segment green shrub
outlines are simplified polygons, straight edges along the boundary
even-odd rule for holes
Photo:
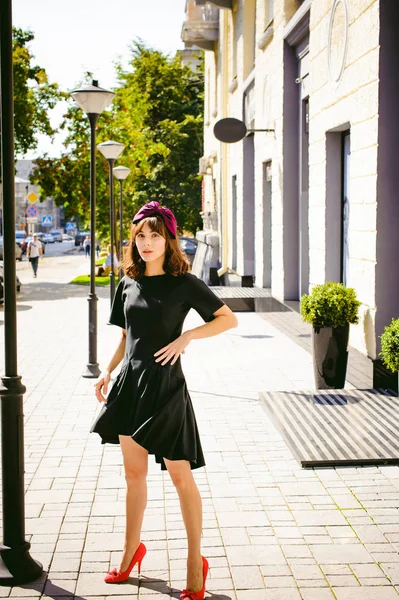
[[[399,371],[399,318],[393,319],[390,324],[384,328],[384,331],[381,336],[381,352],[380,354],[386,367],[393,372]]]
[[[79,285],[90,285],[90,275],[81,275],[70,281],[70,284]],[[107,276],[95,276],[95,285],[101,286],[105,286],[110,285],[110,279],[109,275]],[[116,275],[115,280],[115,285],[119,284],[119,279]]]
[[[354,288],[347,288],[342,283],[328,282],[314,287],[309,295],[303,295],[301,299],[301,313],[304,321],[310,323],[318,333],[322,327],[337,327],[344,326],[348,323],[354,324],[358,323],[358,310],[361,303],[357,300]]]

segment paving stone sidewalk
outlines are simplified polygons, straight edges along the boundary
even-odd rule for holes
[[[193,342],[182,361],[196,412],[208,467],[195,472],[204,505],[203,551],[211,566],[207,596],[217,600],[387,600],[399,598],[399,467],[380,467],[301,470],[257,398],[260,390],[313,389],[311,355],[259,316],[251,313],[240,313],[238,328],[215,338]],[[143,562],[140,586],[135,572],[126,584],[106,585],[102,574],[117,564],[123,544],[125,487],[119,446],[101,446],[99,437],[88,432],[98,408],[92,392],[93,382],[80,376],[87,359],[87,289],[64,284],[80,258],[71,257],[64,274],[43,269],[41,281],[28,282],[18,306],[19,346],[19,371],[28,390],[25,397],[26,487],[26,526],[34,557],[42,562],[46,571],[35,584],[0,589],[0,596],[14,599],[31,597],[121,599],[129,595],[147,599],[177,597],[185,583],[185,536],[176,493],[170,481],[150,456],[149,499],[142,535],[149,551]],[[118,339],[118,329],[106,325],[109,308],[108,289],[98,289],[99,363],[104,365]],[[196,313],[190,313],[185,325],[189,328],[202,323]],[[0,326],[5,317],[0,310]]]

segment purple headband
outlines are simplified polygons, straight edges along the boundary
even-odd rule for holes
[[[166,227],[171,235],[175,238],[177,233],[177,224],[176,219],[172,211],[166,207],[160,206],[157,201],[151,201],[143,206],[136,214],[133,219],[133,224],[137,223],[143,219],[155,215],[159,215],[162,217]]]

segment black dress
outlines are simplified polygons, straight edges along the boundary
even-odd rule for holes
[[[99,434],[103,443],[119,443],[118,435],[127,435],[155,456],[162,469],[166,469],[163,459],[190,461],[192,469],[203,467],[205,463],[193,408],[179,358],[173,366],[169,362],[164,366],[155,362],[154,353],[173,341],[181,335],[183,323],[190,309],[194,308],[206,322],[213,320],[213,314],[225,304],[207,286],[204,282],[190,273],[179,276],[163,275],[149,277],[145,276],[137,280],[124,276],[117,287],[109,322],[126,329],[126,350],[121,370],[99,415],[90,430]]]

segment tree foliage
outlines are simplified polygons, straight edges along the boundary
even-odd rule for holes
[[[118,86],[112,108],[101,115],[97,128],[97,144],[110,139],[123,143],[126,147],[118,163],[131,168],[131,174],[124,183],[124,223],[127,235],[129,225],[134,214],[143,203],[154,200],[168,206],[175,212],[180,228],[194,233],[200,225],[201,183],[198,174],[198,160],[202,153],[203,107],[203,79],[201,71],[194,73],[182,64],[179,56],[171,58],[136,41],[131,48],[131,58],[127,72],[117,65]],[[43,195],[53,197],[58,205],[64,205],[66,218],[77,218],[88,225],[89,219],[89,125],[86,116],[79,110],[71,106],[62,125],[68,132],[65,153],[59,158],[42,157],[37,159],[32,181],[42,187]],[[104,158],[97,154],[97,217],[98,231],[101,237],[107,237],[109,232],[108,203],[108,167]]]
[[[29,50],[29,44],[34,38],[32,31],[24,31],[18,28],[13,28],[13,64],[14,86],[14,110],[15,148],[16,153],[24,154],[29,150],[35,149],[37,145],[36,134],[41,133],[51,136],[55,134],[49,119],[49,112],[63,96],[56,83],[49,83],[47,75],[43,68],[33,64],[34,57]]]

